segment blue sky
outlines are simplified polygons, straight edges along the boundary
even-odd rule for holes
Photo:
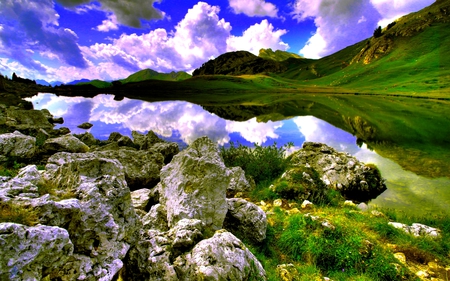
[[[377,25],[386,25],[402,15],[419,10],[433,3],[432,0],[218,0],[195,1],[153,0],[130,0],[126,1],[108,0],[0,0],[0,74],[11,76],[13,72],[23,77],[66,82],[83,78],[109,80],[122,79],[139,70],[147,68],[162,72],[179,71],[192,71],[206,61],[226,52],[240,50],[247,50],[257,55],[262,47],[289,51],[310,58],[320,58],[371,36]]]

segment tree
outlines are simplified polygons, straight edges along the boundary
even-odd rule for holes
[[[373,34],[374,38],[377,38],[381,36],[382,34],[382,30],[381,26],[377,26],[379,27],[375,29]]]

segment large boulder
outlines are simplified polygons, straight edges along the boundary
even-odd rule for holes
[[[41,148],[43,154],[51,154],[60,152],[83,153],[89,151],[89,147],[84,143],[74,136],[70,134],[68,134],[55,138],[46,139]]]
[[[49,122],[47,112],[39,110],[26,110],[20,109],[13,107],[11,107],[6,110],[6,120],[5,124],[9,129],[11,131],[18,130],[28,135],[32,135],[40,129],[43,129],[47,131],[52,131],[54,126],[54,125]]]
[[[160,181],[160,171],[164,164],[164,158],[162,154],[154,151],[140,151],[128,149],[120,149],[116,150],[109,150],[92,152],[97,157],[102,158],[117,159],[123,166],[127,183],[131,190],[135,190],[143,188],[152,188]]]
[[[228,208],[228,212],[224,223],[224,227],[233,233],[235,233],[238,237],[245,238],[257,243],[262,242],[266,238],[267,220],[265,212],[260,208],[254,204],[243,199],[237,198],[233,198],[231,199],[227,199]]]
[[[34,157],[36,153],[36,138],[29,136],[23,134],[18,131],[14,131],[13,133],[0,134],[0,162],[7,161],[12,157],[19,159],[27,159]]]
[[[60,227],[40,225],[34,226],[25,226],[20,224],[10,223],[0,223],[0,280],[7,280],[16,281],[23,280],[40,280],[48,274],[56,271],[67,262],[73,253],[74,247],[69,237],[68,231]]]
[[[68,232],[73,248],[73,255],[68,256],[63,263],[51,271],[47,267],[45,272],[60,280],[112,280],[123,266],[123,260],[131,246],[137,242],[142,225],[132,205],[130,191],[126,184],[125,177],[122,165],[115,159],[100,158],[87,154],[57,153],[50,158],[50,163],[46,166],[46,170],[42,176],[33,166],[23,169],[18,177],[14,178],[3,184],[1,190],[6,190],[9,194],[3,194],[0,199],[5,200],[16,206],[32,209],[36,214],[39,223],[51,226],[63,228]],[[37,197],[33,195],[40,192],[43,188],[50,193]],[[21,280],[26,279],[26,275],[20,275]],[[11,193],[10,190],[19,190]]]
[[[233,197],[237,194],[243,192],[247,192],[254,188],[255,184],[253,180],[248,180],[245,175],[245,171],[240,167],[232,167],[230,170],[230,183],[228,187],[227,188],[227,196],[228,198]]]
[[[166,207],[168,224],[172,228],[180,219],[200,219],[208,230],[213,231],[221,228],[227,212],[226,195],[226,190],[230,181],[229,171],[225,166],[216,145],[207,136],[196,140],[189,147],[178,154],[174,157],[170,164],[163,167],[161,171],[160,194],[160,201]]]
[[[213,237],[201,241],[188,253],[178,257],[174,262],[175,269],[178,274],[179,280],[249,280],[266,280],[265,271],[260,263],[244,244],[230,232],[217,231]]]
[[[362,202],[375,198],[386,190],[385,180],[381,176],[380,172],[374,165],[362,163],[352,156],[347,153],[338,152],[334,149],[324,144],[311,142],[305,142],[301,150],[294,153],[290,158],[292,166],[303,166],[310,167],[316,171],[321,179],[328,187],[339,191],[346,199]]]

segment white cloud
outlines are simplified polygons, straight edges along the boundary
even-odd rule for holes
[[[435,1],[433,0],[317,0],[313,1],[305,0],[296,0],[292,6],[293,10],[292,14],[299,22],[309,18],[314,19],[317,29],[299,53],[308,58],[318,58],[329,55],[346,47],[372,36],[374,29],[379,25],[386,25],[395,19],[408,13],[420,10]]]
[[[369,0],[377,10],[383,17],[377,24],[384,27],[398,18],[409,13],[417,11],[425,7],[430,5],[436,1],[434,0]]]
[[[102,21],[102,24],[96,27],[95,30],[101,31],[102,32],[107,32],[112,30],[116,30],[119,28],[117,18],[114,14],[109,14],[111,15],[108,15],[107,19]]]
[[[257,23],[244,31],[242,36],[230,36],[227,41],[228,46],[227,51],[246,50],[251,52],[256,55],[258,55],[260,48],[271,48],[274,50],[287,50],[290,46],[281,40],[281,36],[287,33],[287,31],[283,29],[274,30],[273,25],[269,23],[265,18],[260,24]]]
[[[232,9],[234,13],[238,14],[242,13],[248,16],[252,17],[256,16],[260,16],[277,17],[278,9],[274,4],[267,2],[263,0],[229,0],[229,4]]]
[[[235,132],[239,132],[242,137],[249,142],[261,144],[267,141],[268,138],[277,139],[279,136],[275,132],[276,129],[282,127],[282,122],[278,121],[279,122],[274,122],[270,121],[266,123],[261,122],[257,122],[256,117],[244,122],[227,121],[226,130],[230,133]]]

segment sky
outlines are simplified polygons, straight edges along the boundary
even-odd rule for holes
[[[126,1],[110,0],[0,0],[0,73],[11,77],[13,72],[22,77],[33,79],[43,79],[49,82],[55,81],[68,82],[80,79],[98,79],[108,81],[126,78],[131,74],[143,69],[149,68],[160,72],[183,71],[190,73],[205,62],[226,52],[244,50],[257,54],[262,47],[292,52],[307,58],[321,58],[370,37],[377,26],[385,26],[400,16],[416,11],[432,4],[433,0],[209,0],[202,1],[148,0],[130,0]]]

